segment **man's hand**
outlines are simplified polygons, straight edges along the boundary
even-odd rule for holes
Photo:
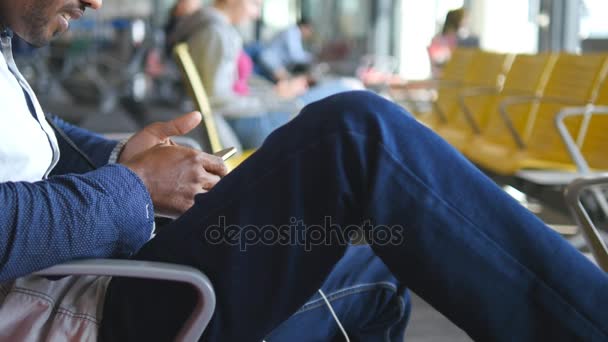
[[[158,214],[173,217],[180,215],[193,205],[195,195],[206,192],[215,186],[228,171],[221,158],[210,155],[186,147],[176,146],[169,137],[186,134],[200,124],[202,117],[199,112],[192,112],[167,122],[160,122],[149,125],[129,139],[120,156],[118,162],[133,170],[142,180],[149,192]]]
[[[131,137],[126,144],[118,159],[118,163],[123,163],[129,160],[138,154],[143,152],[157,145],[164,144],[170,144],[170,136],[180,136],[186,134],[194,129],[200,124],[202,117],[199,112],[192,112],[167,122],[158,122],[147,126],[141,131]]]
[[[206,192],[215,186],[228,171],[221,158],[203,153],[196,150],[176,145],[162,144],[151,148],[123,163],[140,177],[151,195],[157,213],[165,216],[174,217],[181,215],[193,205],[195,195]]]

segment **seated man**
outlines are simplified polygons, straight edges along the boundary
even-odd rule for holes
[[[168,123],[152,125],[128,141],[118,144],[54,119],[49,126],[34,95],[17,70],[10,52],[11,28],[34,43],[41,46],[52,33],[67,29],[65,18],[79,18],[85,6],[100,7],[100,2],[92,0],[84,2],[54,1],[49,8],[37,0],[12,7],[3,2],[3,13],[10,13],[14,18],[3,22],[3,52],[0,56],[0,84],[3,90],[4,118],[5,125],[0,126],[0,192],[5,208],[0,216],[0,242],[2,259],[0,266],[0,307],[0,337],[11,340],[75,340],[96,339],[108,277],[73,277],[52,281],[31,277],[15,278],[42,267],[81,257],[126,257],[136,251],[149,237],[154,212],[175,216],[192,206],[195,194],[208,192],[226,172],[222,162],[211,156],[172,145],[168,136],[182,134],[200,125],[200,114],[192,113]],[[362,330],[352,330],[353,336],[381,338],[388,336],[395,341],[402,341],[409,312],[405,290],[367,246],[352,247],[321,287],[344,323]],[[288,340],[304,331],[314,331],[319,340],[329,339],[339,333],[337,324],[325,305],[318,306],[318,297],[312,296],[294,319],[284,322],[272,334],[273,340]],[[63,137],[56,137],[50,125],[57,125],[90,156],[90,162],[78,155]],[[150,148],[159,149],[155,157],[139,159],[138,153]],[[353,307],[366,308],[356,313],[345,314]],[[107,165],[108,160],[130,166]],[[32,21],[41,17],[49,19],[41,23]],[[238,290],[247,293],[247,287]]]
[[[313,61],[314,57],[304,49],[304,42],[312,38],[314,32],[312,23],[306,19],[300,19],[298,23],[280,32],[267,44],[265,44],[259,55],[259,62],[273,80],[278,81],[288,79],[291,77],[292,72],[305,71]]]
[[[607,340],[608,334],[608,277],[539,220],[504,193],[447,144],[394,104],[366,92],[344,93],[310,105],[298,117],[272,134],[257,153],[229,175],[219,159],[172,144],[168,136],[184,133],[199,123],[201,115],[190,114],[168,123],[148,127],[121,146],[65,124],[66,131],[84,151],[94,152],[90,164],[103,164],[108,159],[120,162],[91,170],[51,132],[32,93],[16,69],[10,55],[9,29],[3,30],[3,55],[0,71],[5,106],[0,148],[2,165],[0,191],[4,210],[0,214],[0,281],[10,282],[0,289],[0,331],[9,340],[43,339],[94,339],[98,326],[101,340],[172,340],[196,301],[190,287],[166,282],[129,279],[68,278],[54,282],[26,275],[46,267],[78,258],[130,256],[135,259],[168,262],[194,266],[207,274],[216,286],[218,305],[213,319],[202,339],[210,341],[243,341],[312,339],[329,340],[338,336],[336,325],[311,326],[315,319],[306,314],[317,305],[316,290],[332,281],[366,283],[329,296],[335,304],[350,294],[363,292],[370,287],[387,291],[369,292],[366,301],[346,301],[337,313],[349,334],[362,341],[396,339],[406,314],[395,286],[397,281],[411,288],[477,340]],[[33,44],[42,45],[68,26],[68,18],[80,17],[85,6],[101,7],[99,0],[26,0],[18,2],[3,0],[2,23]],[[149,241],[154,212],[181,216]],[[292,321],[302,329],[295,335],[280,331]],[[350,241],[365,239],[370,246],[352,247]],[[58,303],[60,308],[43,310]],[[47,178],[51,170],[58,176]]]

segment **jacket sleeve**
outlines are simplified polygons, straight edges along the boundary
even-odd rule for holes
[[[289,57],[292,60],[289,62],[296,64],[308,64],[313,61],[313,57],[310,53],[305,50],[303,45],[302,36],[297,26],[290,28],[286,33],[286,45]]]
[[[0,183],[0,202],[3,210],[0,211],[0,282],[17,278],[47,267],[75,259],[120,257],[129,256],[140,248],[150,237],[154,216],[154,210],[149,194],[140,179],[126,167],[119,165],[109,165],[82,175],[55,176],[47,180],[34,183]]]
[[[107,139],[100,135],[92,132],[72,125],[56,117],[51,118],[57,126],[63,130],[66,134],[76,145],[80,149],[90,158],[97,167],[106,165],[110,155],[117,142],[112,140]],[[52,175],[61,175],[71,173],[82,173],[91,171],[90,167],[80,155],[72,149],[62,137],[57,135],[61,157],[57,165],[53,170]]]

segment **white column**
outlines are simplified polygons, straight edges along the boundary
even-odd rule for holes
[[[430,77],[430,66],[427,48],[435,34],[436,26],[436,1],[402,0],[401,5],[401,28],[400,36],[398,36],[400,49],[400,75],[409,80],[424,79]]]
[[[538,25],[534,22],[536,18],[530,18],[529,0],[511,0],[507,1],[485,0],[477,0],[473,2],[472,17],[471,15],[473,31],[480,34],[481,47],[486,50],[515,53],[536,53],[538,48]]]

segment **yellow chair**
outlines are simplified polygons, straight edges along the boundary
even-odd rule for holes
[[[557,170],[522,170],[517,172],[516,176],[529,182],[547,186],[565,186],[573,182],[576,178],[608,171],[608,159],[605,154],[608,149],[608,102],[608,79],[605,79],[594,104],[578,107],[568,107],[561,110],[556,116],[555,121],[558,132],[563,142],[564,148],[569,155],[571,162],[576,166],[576,170],[565,171]],[[603,199],[598,199],[599,205],[608,216],[608,203]],[[575,127],[580,126],[579,131],[572,131],[569,127]]]
[[[515,148],[512,136],[500,113],[500,105],[509,98],[514,97],[533,98],[542,97],[558,58],[558,54],[541,54],[539,55],[518,55],[515,60],[508,76],[501,94],[490,99],[491,103],[488,107],[488,113],[471,113],[472,117],[479,123],[480,130],[479,134],[471,135],[465,144],[463,143],[460,149],[467,157],[478,164],[482,164],[480,159],[486,156],[501,155],[506,155]],[[523,120],[532,112],[538,109],[538,105],[527,105],[510,108],[513,113],[518,119]]]
[[[608,174],[596,176],[590,176],[578,179],[570,184],[565,192],[566,202],[573,216],[581,228],[584,237],[599,267],[608,273],[608,247],[602,235],[592,221],[589,214],[584,207],[581,201],[581,196],[584,190],[592,189],[598,186],[606,187],[608,184]],[[604,196],[602,193],[600,196]]]
[[[496,94],[502,89],[504,82],[505,76],[511,68],[514,57],[513,55],[479,51],[473,58],[472,65],[467,74],[464,81],[463,87],[447,90],[452,93],[447,100],[443,97],[444,104],[438,104],[442,108],[449,108],[449,110],[444,110],[444,120],[438,124],[434,126],[436,132],[454,145],[458,144],[457,139],[462,132],[469,132],[472,126],[476,131],[480,131],[470,114],[473,112],[483,111],[486,104],[484,101],[475,103],[464,112],[461,104],[463,96],[475,94]]]
[[[460,111],[459,102],[459,96],[464,92],[474,89],[478,91],[482,89],[485,91],[495,91],[500,88],[503,75],[510,67],[512,60],[508,55],[477,50],[473,52],[470,64],[466,70],[464,77],[461,83],[439,88],[437,99],[433,104],[433,111],[424,115],[420,115],[419,120],[436,131],[442,126],[449,125],[451,121],[456,119]]]
[[[459,85],[463,83],[470,66],[473,64],[475,54],[480,51],[476,49],[464,48],[459,48],[454,51],[451,58],[442,71],[440,82],[447,83],[452,83],[456,85]]]
[[[202,125],[212,153],[219,151],[227,147],[222,145],[218,131],[217,125],[211,108],[209,98],[195,64],[192,58],[186,43],[180,43],[173,50],[176,62],[179,67],[188,90],[194,102],[196,107],[201,113],[203,117]],[[252,154],[254,151],[249,151],[244,151],[239,155],[227,160],[226,164],[231,171]]]
[[[463,84],[467,70],[472,63],[473,56],[479,50],[466,48],[460,48],[455,50],[451,58],[445,66],[440,78],[436,79],[416,81],[412,81],[402,84],[392,84],[390,88],[390,94],[394,101],[407,108],[415,115],[425,114],[415,110],[416,106],[415,94],[422,92],[428,94],[429,92],[434,93],[440,89],[454,87],[459,87]]]
[[[584,115],[583,120],[583,126],[576,136],[577,140],[576,142],[584,157],[589,168],[593,170],[608,170],[608,76],[604,81],[602,86],[599,92],[594,106],[587,107],[587,111],[579,113]],[[565,118],[565,126],[569,127],[573,125],[568,122],[569,118]]]
[[[499,131],[505,127],[498,110],[500,103],[510,96],[540,96],[545,88],[548,77],[557,59],[557,55],[547,54],[528,55],[522,54],[514,57],[511,67],[506,74],[504,84],[501,90],[481,89],[466,90],[460,94],[459,100],[460,110],[459,115],[451,121],[449,127],[442,128],[438,131],[442,136],[461,152],[465,152],[469,146],[479,146],[473,141],[486,131],[495,132],[497,126]],[[495,134],[488,134],[488,138],[492,139],[500,137]],[[505,138],[511,139],[509,135]]]
[[[606,55],[575,55],[563,54],[558,57],[542,97],[510,97],[501,103],[500,110],[504,125],[498,132],[485,131],[483,136],[466,150],[466,155],[473,161],[482,167],[497,174],[512,175],[523,169],[559,169],[566,170],[575,168],[554,125],[554,118],[561,108],[568,106],[585,105],[595,100],[599,86],[605,75],[608,66]],[[569,129],[576,133],[580,127],[581,120],[569,123]],[[493,138],[487,138],[492,134],[497,134],[501,141],[497,143]]]

